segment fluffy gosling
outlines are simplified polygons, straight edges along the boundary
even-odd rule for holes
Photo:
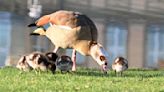
[[[45,55],[40,52],[35,52],[31,53],[28,55],[26,55],[22,57],[21,57],[17,64],[17,68],[21,70],[27,70],[28,68],[41,71],[47,71],[48,69],[52,71],[52,73],[54,73],[56,69],[55,60],[56,62],[57,57],[58,57],[56,53],[54,53],[50,52],[45,54]]]
[[[71,71],[73,63],[70,57],[65,55],[64,55],[57,59],[57,62],[56,63],[58,70],[59,68],[62,73],[65,71],[65,72],[69,72],[70,69]]]
[[[116,72],[114,73],[118,76],[118,74],[121,75],[122,76],[123,71],[124,71],[128,69],[128,62],[125,58],[121,57],[117,57],[114,61],[113,65],[112,63],[112,69]],[[117,73],[117,74],[116,74],[116,73]]]

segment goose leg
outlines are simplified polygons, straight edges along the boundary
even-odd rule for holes
[[[72,54],[72,63],[73,61],[72,71],[76,71],[76,51],[77,50],[73,49]]]

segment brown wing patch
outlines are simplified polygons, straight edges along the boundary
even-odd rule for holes
[[[37,27],[38,26],[42,26],[48,23],[50,19],[50,15],[46,15],[42,17],[36,22]]]
[[[72,28],[73,28],[77,27],[76,23],[77,25],[77,14],[75,12],[71,11],[58,11],[50,15],[51,16],[50,21],[52,23],[58,25],[68,26]]]

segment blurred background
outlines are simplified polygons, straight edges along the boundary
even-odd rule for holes
[[[41,51],[43,52],[52,51],[54,47],[51,43],[46,37],[41,37],[29,36],[29,33],[32,32],[32,29],[28,28],[27,25],[32,22],[38,19],[41,15],[49,14],[62,9],[67,10],[78,11],[89,16],[93,20],[97,27],[99,35],[98,36],[98,40],[104,47],[108,51],[110,60],[109,62],[109,66],[117,56],[122,56],[128,59],[130,67],[137,68],[164,68],[164,0],[0,0],[0,66],[11,65],[15,65],[21,55],[35,51]],[[97,64],[93,60],[93,59],[89,57],[85,57],[79,54],[78,53],[77,61],[78,65],[91,68],[99,68]],[[62,53],[66,53],[67,55],[71,56],[71,50],[66,50],[68,51],[61,50]]]

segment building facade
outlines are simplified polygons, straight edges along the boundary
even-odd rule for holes
[[[42,15],[48,14],[60,9],[78,11],[84,13],[92,19],[96,25],[98,30],[98,40],[105,48],[109,54],[109,66],[117,56],[122,56],[128,59],[130,67],[141,68],[160,68],[164,67],[164,21],[164,1],[160,0],[38,0],[39,2],[38,4],[42,5]],[[28,7],[28,3],[23,1],[17,0],[12,0],[12,2],[6,2],[9,0],[0,0],[0,32],[1,30],[0,39],[0,65],[2,66],[6,64],[9,65],[14,65],[22,54],[29,53],[33,51],[40,51],[44,52],[53,50],[53,46],[49,40],[45,37],[30,37],[29,34],[33,30],[27,27],[27,25],[37,19],[30,18],[28,15],[29,10]],[[78,54],[77,60],[78,64],[87,67],[91,67],[98,68],[98,65],[94,62],[92,58],[83,56]],[[71,56],[71,50],[67,50],[66,54]],[[33,2],[37,0],[32,0]]]

